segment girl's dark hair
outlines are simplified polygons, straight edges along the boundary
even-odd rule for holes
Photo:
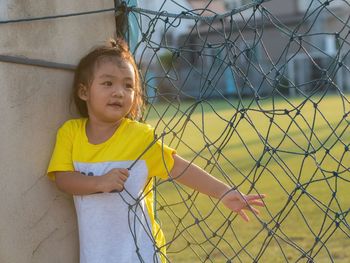
[[[106,45],[102,46],[97,46],[81,59],[75,71],[73,86],[73,92],[72,97],[79,114],[83,117],[88,117],[88,111],[87,106],[85,101],[81,100],[78,94],[81,84],[89,88],[92,83],[94,76],[94,72],[96,64],[101,60],[105,58],[119,58],[128,62],[132,65],[134,70],[135,76],[135,95],[133,104],[131,109],[127,117],[131,119],[138,119],[141,117],[143,108],[144,106],[143,95],[140,78],[137,66],[133,57],[129,49],[127,44],[124,40],[120,38],[110,39]]]

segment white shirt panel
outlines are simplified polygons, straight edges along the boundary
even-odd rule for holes
[[[144,199],[142,197],[142,191],[148,176],[147,167],[145,161],[139,160],[129,172],[131,172],[125,184],[125,190],[119,193],[103,193],[81,196],[74,196],[74,201],[78,219],[80,246],[80,263],[107,263],[152,262],[160,262],[154,248],[154,240],[151,229],[151,225]],[[85,163],[75,162],[74,165],[75,169],[87,175],[99,176],[105,174],[113,168],[129,168],[133,161],[117,162]]]

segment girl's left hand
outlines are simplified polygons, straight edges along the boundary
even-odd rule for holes
[[[258,206],[262,207],[265,206],[264,202],[261,200],[266,196],[263,194],[252,194],[246,195],[236,190],[231,189],[229,192],[225,193],[221,200],[221,201],[226,207],[235,212],[239,214],[243,219],[244,220],[248,222],[249,218],[244,210],[248,210],[252,212],[256,215],[260,214],[259,210],[253,207],[254,206]]]

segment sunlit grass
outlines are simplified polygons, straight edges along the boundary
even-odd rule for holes
[[[337,262],[348,262],[350,258],[350,251],[343,248],[350,247],[349,230],[347,216],[350,205],[349,181],[350,153],[346,148],[350,140],[348,118],[343,117],[349,110],[349,105],[344,98],[335,95],[320,99],[305,100],[298,98],[288,101],[263,101],[258,104],[251,100],[213,101],[196,104],[189,102],[178,104],[156,104],[149,112],[147,122],[155,126],[157,133],[168,132],[164,139],[170,146],[175,147],[180,155],[204,168],[215,176],[233,186],[238,186],[242,192],[267,193],[266,209],[262,209],[260,219],[252,218],[251,223],[244,223],[242,219],[237,218],[214,200],[172,182],[160,182],[158,188],[158,215],[168,243],[168,256],[171,262],[226,262],[230,259],[234,262],[253,262],[253,258],[260,262],[294,262],[303,257],[303,253],[314,258],[315,262],[330,262],[331,258]]]

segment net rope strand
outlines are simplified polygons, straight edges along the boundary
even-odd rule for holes
[[[208,198],[179,184],[171,177],[167,180],[156,180],[152,190],[156,193],[157,216],[165,233],[167,252],[164,256],[167,262],[221,262],[268,262],[272,257],[278,262],[345,262],[350,257],[345,248],[350,245],[349,217],[350,207],[348,190],[350,185],[350,146],[349,125],[350,103],[348,95],[350,91],[350,41],[349,12],[342,13],[338,6],[349,11],[350,3],[346,0],[308,0],[304,9],[297,14],[299,21],[292,24],[283,17],[274,14],[268,4],[277,1],[240,1],[246,4],[217,14],[212,5],[215,1],[207,1],[202,8],[191,9],[172,0],[164,0],[157,11],[123,4],[119,7],[49,16],[1,20],[0,25],[38,21],[113,12],[118,16],[123,12],[136,18],[140,36],[135,53],[145,87],[148,107],[142,119],[152,121],[155,128],[155,139],[142,153],[138,159],[158,140],[175,148],[192,163],[196,163],[231,186],[247,193],[269,193],[269,199],[261,217],[252,216],[254,221],[246,226],[237,215],[222,207],[219,200]],[[123,198],[129,207],[129,228],[138,249],[136,225],[142,223],[140,201],[148,196],[145,190],[137,199],[125,190]],[[272,32],[278,32],[281,46],[273,51],[266,37]],[[319,43],[326,39],[334,41],[336,48],[332,53]],[[326,18],[333,21],[333,29],[319,30]],[[170,2],[182,10],[177,13],[164,11]],[[153,237],[149,235],[158,253],[162,254]],[[152,230],[148,224],[141,226],[149,234]],[[186,35],[181,26],[187,23]],[[343,252],[339,252],[338,246],[344,246]],[[140,262],[145,260],[138,251]],[[212,127],[214,119],[219,127]],[[193,137],[198,137],[199,142],[194,143]],[[170,37],[177,32],[177,39]],[[168,63],[164,57],[168,51]],[[224,90],[224,86],[236,88]],[[154,263],[159,259],[154,254]],[[156,37],[161,30],[161,38]]]

